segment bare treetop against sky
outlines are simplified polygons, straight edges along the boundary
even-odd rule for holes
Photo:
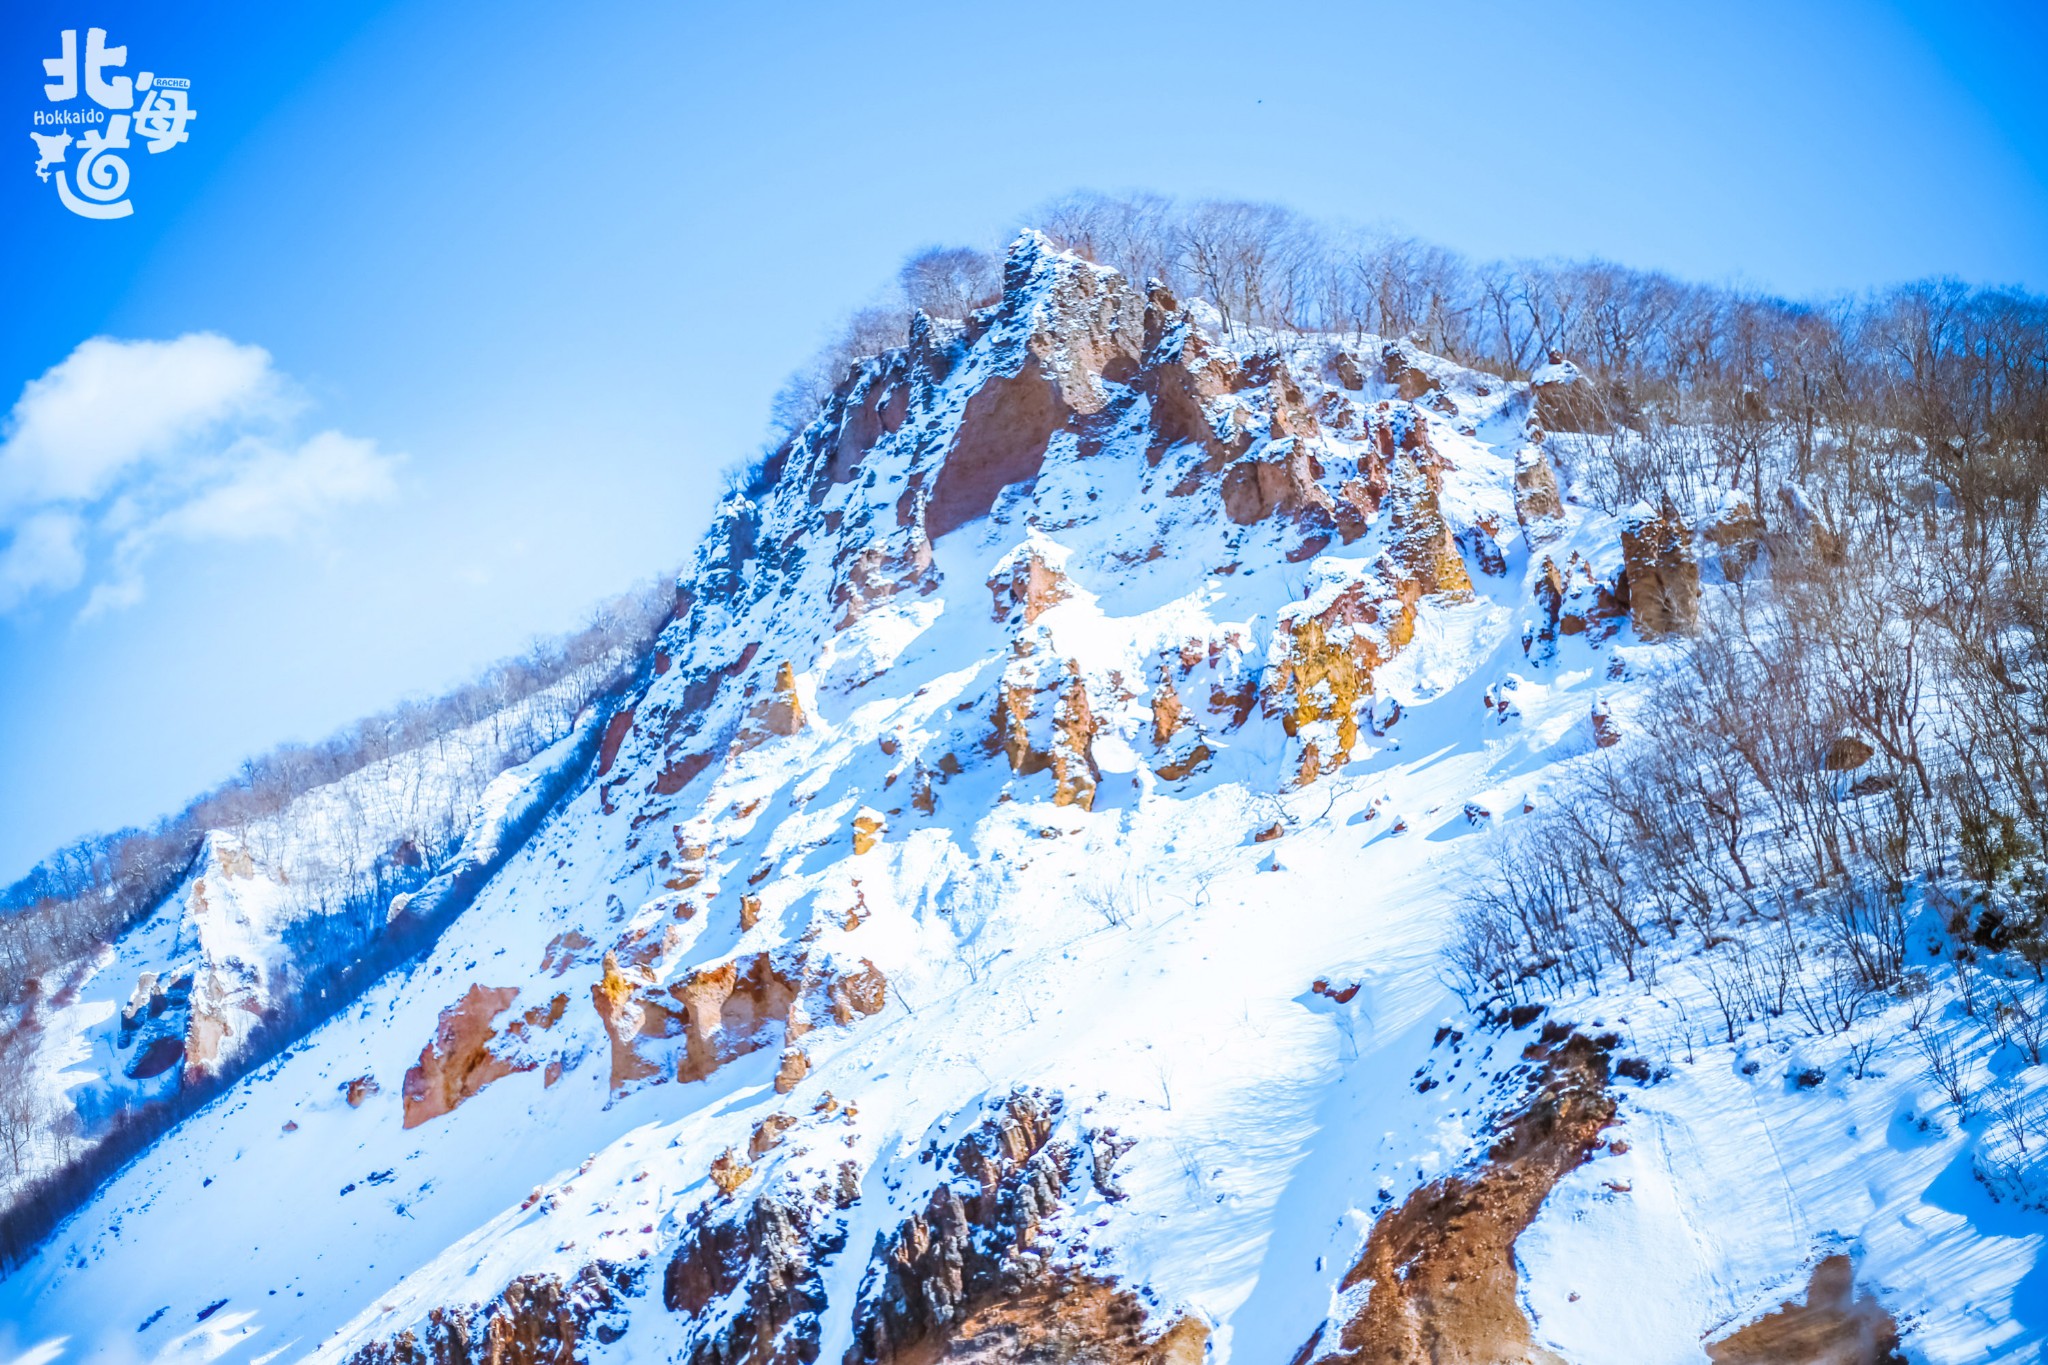
[[[190,81],[190,139],[162,158],[136,151],[135,212],[113,221],[66,211],[22,138],[4,188],[6,327],[0,331],[0,378],[10,410],[0,462],[0,787],[16,797],[0,827],[0,878],[78,832],[155,817],[275,740],[318,733],[412,690],[441,687],[680,556],[693,541],[726,466],[756,451],[776,387],[918,245],[995,242],[1037,203],[1078,186],[1280,201],[1323,220],[1391,224],[1474,257],[1587,256],[1802,296],[1937,275],[2048,288],[2048,118],[2036,88],[2048,21],[2037,5],[1479,5],[779,6],[342,4],[182,7],[31,1],[0,18],[0,108],[26,130],[65,30],[103,29],[144,70]]]

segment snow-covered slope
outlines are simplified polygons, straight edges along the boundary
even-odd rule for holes
[[[29,1044],[30,1074],[40,1090],[35,1126],[49,1131],[25,1138],[18,1167],[31,1175],[96,1142],[139,1107],[234,1073],[265,1025],[320,1012],[320,1001],[301,998],[377,942],[388,921],[428,923],[503,861],[587,762],[607,713],[602,701],[573,723],[555,718],[585,679],[574,677],[425,743],[398,750],[335,781],[316,785],[265,815],[207,833],[183,878],[155,910],[96,954],[73,963],[29,994],[18,1016],[0,1020]],[[505,766],[556,727],[568,732],[523,763]]]
[[[1375,1237],[1433,1181],[1470,1178],[1473,1209],[1495,1209],[1480,1171],[1547,1159],[1547,1128],[1517,1147],[1497,1121],[1543,1097],[1594,1119],[1548,1178],[1499,1201],[1513,1359],[1704,1361],[1705,1342],[1801,1293],[1819,1258],[1843,1252],[1928,1361],[2032,1360],[2048,1337],[2042,1215],[1995,1203],[1969,1172],[1974,1133],[1930,1122],[1917,1068],[1798,1085],[1791,1057],[1678,1029],[1682,993],[1641,983],[1523,1019],[1468,1016],[1440,976],[1452,908],[1497,841],[1597,745],[1653,733],[1637,681],[1660,663],[1602,586],[1636,576],[1635,611],[1684,609],[1651,509],[1614,520],[1570,504],[1530,423],[1531,392],[1374,339],[1220,334],[1212,318],[1024,235],[1009,254],[1003,300],[962,324],[919,319],[906,349],[860,364],[821,415],[720,511],[640,695],[611,719],[583,780],[414,968],[393,976],[134,1163],[0,1290],[0,1316],[21,1359],[778,1361],[1395,1359],[1349,1340],[1369,1312]]]

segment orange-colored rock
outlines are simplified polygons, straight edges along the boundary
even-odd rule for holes
[[[753,1169],[745,1164],[734,1149],[728,1148],[713,1160],[710,1170],[710,1176],[723,1195],[730,1198],[752,1177]]]
[[[1419,462],[1405,463],[1396,487],[1392,523],[1394,542],[1389,552],[1401,571],[1396,593],[1410,607],[1422,597],[1443,593],[1469,594],[1473,588],[1454,534],[1439,508],[1436,471]],[[1405,634],[1396,645],[1408,643]]]
[[[1153,740],[1155,747],[1164,747],[1178,733],[1185,721],[1186,709],[1169,677],[1162,677],[1153,695],[1151,706],[1153,721]]]
[[[1055,780],[1054,802],[1055,806],[1074,805],[1090,810],[1100,781],[1100,772],[1092,755],[1092,742],[1098,728],[1085,686],[1079,678],[1071,678],[1065,685],[1055,726],[1055,739],[1051,759]]]
[[[601,979],[592,986],[593,1003],[607,1032],[611,1046],[611,1086],[614,1092],[630,1082],[657,1074],[658,1068],[640,1055],[633,1044],[641,1037],[665,1037],[679,1031],[680,1014],[649,998],[644,988],[652,985],[651,974],[636,968],[631,976],[620,970],[615,954],[606,953]]]
[[[339,1087],[343,1093],[347,1103],[352,1108],[358,1108],[366,1099],[379,1093],[381,1088],[373,1076],[364,1075],[345,1082]]]
[[[993,746],[1004,754],[1012,771],[1021,775],[1041,771],[1046,764],[1046,756],[1033,747],[1028,724],[1035,713],[1032,689],[1027,686],[1006,682],[998,686]]]
[[[862,971],[844,975],[834,982],[829,992],[835,1022],[843,1026],[854,1022],[857,1017],[874,1015],[886,1007],[887,991],[886,978],[872,962],[862,958]]]
[[[758,895],[743,895],[741,899],[740,912],[740,926],[743,932],[752,929],[759,921],[762,909],[762,901]]]
[[[791,1010],[801,992],[801,983],[778,972],[765,953],[699,970],[669,992],[682,1002],[686,1050],[678,1065],[675,1079],[683,1083],[707,1077],[723,1064],[766,1045],[765,1030],[770,1023],[789,1023],[792,1036],[797,1029]]]
[[[801,1047],[791,1046],[784,1050],[774,1081],[774,1090],[779,1094],[789,1094],[808,1074],[811,1065],[808,1055]]]
[[[1590,1158],[1616,1111],[1606,1089],[1609,1060],[1599,1045],[1576,1033],[1554,1048],[1539,1044],[1532,1060],[1543,1064],[1520,1105],[1490,1125],[1495,1138],[1480,1163],[1421,1187],[1376,1220],[1362,1255],[1338,1284],[1349,1314],[1332,1340],[1320,1333],[1296,1358],[1322,1365],[1478,1365],[1482,1362],[1554,1362],[1557,1358],[1537,1346],[1519,1299],[1515,1245],[1559,1181]]]
[[[492,1082],[517,1071],[532,1069],[534,1063],[508,1060],[495,1054],[489,1045],[498,1035],[491,1022],[509,1007],[520,991],[515,987],[490,988],[473,984],[460,1002],[441,1011],[434,1040],[424,1047],[416,1064],[408,1070],[403,1081],[404,1127],[409,1129],[452,1110]]]
[[[1639,504],[1624,520],[1622,531],[1623,570],[1622,595],[1639,636],[1647,640],[1675,633],[1690,633],[1698,623],[1699,567],[1693,552],[1691,531],[1668,502],[1660,513]]]
[[[793,1116],[782,1114],[771,1114],[761,1120],[751,1134],[748,1147],[748,1157],[758,1158],[781,1144],[783,1134],[799,1121]]]
[[[1357,627],[1379,623],[1380,604],[1367,602],[1362,584],[1354,584],[1343,592],[1330,608],[1316,616],[1283,622],[1286,645],[1269,683],[1270,695],[1279,706],[1282,726],[1291,738],[1318,722],[1334,723],[1333,765],[1345,763],[1358,738],[1357,707],[1370,692],[1372,674],[1384,657],[1382,645],[1372,632]]]
[[[1411,344],[1399,341],[1389,341],[1382,347],[1382,366],[1385,381],[1394,386],[1398,397],[1405,401],[1413,401],[1421,398],[1438,388],[1438,381],[1422,367],[1420,352]]]
[[[1540,446],[1531,445],[1518,454],[1514,476],[1514,505],[1517,519],[1532,543],[1553,539],[1562,530],[1564,511],[1554,466]]]
[[[779,665],[771,694],[754,705],[750,715],[752,727],[765,734],[787,737],[795,734],[805,726],[806,718],[798,693],[793,665],[785,660]]]
[[[555,935],[546,945],[540,969],[558,978],[579,961],[579,954],[594,946],[594,942],[579,930],[571,929]]]
[[[1070,591],[1067,579],[1034,548],[1000,566],[988,582],[993,601],[993,619],[1001,622],[1020,609],[1023,624],[1031,624],[1053,606],[1068,598]]]
[[[852,826],[853,851],[857,856],[867,853],[879,843],[886,828],[886,819],[878,812],[865,807],[855,814]]]
[[[1873,1293],[1856,1293],[1854,1264],[1849,1256],[1839,1253],[1824,1258],[1813,1268],[1803,1300],[1787,1300],[1780,1307],[1756,1321],[1704,1345],[1707,1358],[1716,1365],[1894,1365],[1905,1358],[1898,1353],[1899,1324]]]

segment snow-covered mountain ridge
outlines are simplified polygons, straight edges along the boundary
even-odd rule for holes
[[[1007,258],[1002,300],[961,323],[918,318],[908,347],[858,365],[821,414],[720,510],[639,692],[590,735],[582,777],[413,970],[395,975],[135,1162],[0,1291],[23,1359],[889,1361],[1063,1357],[1110,1360],[1687,1359],[1806,1289],[1839,1253],[1927,1360],[2028,1359],[2045,1338],[2041,1216],[1994,1203],[1971,1176],[1969,1135],[1916,1124],[1916,1073],[1808,1087],[1678,1027],[1645,987],[1485,1020],[1464,1011],[1439,976],[1453,906],[1506,825],[1544,806],[1566,767],[1605,746],[1655,740],[1643,677],[1759,535],[1745,500],[1694,526],[1648,506],[1613,519],[1572,503],[1545,434],[1593,424],[1564,363],[1512,385],[1377,339],[1222,333],[1214,316],[1024,235]],[[187,895],[217,912],[235,852],[216,845]]]

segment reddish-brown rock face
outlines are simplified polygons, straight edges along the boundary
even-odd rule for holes
[[[1017,612],[1021,624],[1033,624],[1049,609],[1068,598],[1070,591],[1069,581],[1034,549],[1002,565],[988,581],[992,597],[992,618],[1001,622]]]
[[[1699,566],[1693,552],[1691,531],[1669,504],[1657,515],[1642,507],[1625,520],[1621,537],[1624,561],[1623,598],[1640,637],[1652,640],[1673,633],[1689,633],[1696,627],[1699,590]]]
[[[1225,513],[1235,524],[1250,525],[1279,513],[1313,517],[1318,524],[1335,525],[1335,500],[1319,484],[1308,449],[1296,440],[1268,446],[1268,453],[1256,458],[1239,459],[1224,471],[1222,494]]]
[[[1101,380],[1127,380],[1138,370],[1139,300],[1119,275],[1060,256],[1045,239],[1030,234],[1013,249],[1005,265],[1005,296],[991,323],[1011,350],[968,400],[956,437],[932,485],[922,513],[925,535],[932,541],[988,513],[1004,489],[1037,476],[1052,436],[1103,409],[1108,399]]]
[[[1597,386],[1566,361],[1563,353],[1553,348],[1548,354],[1548,365],[1532,385],[1533,415],[1542,428],[1554,431],[1599,434],[1610,434],[1616,426],[1615,405]]]
[[[1543,615],[1524,638],[1524,648],[1532,658],[1549,658],[1559,638],[1581,635],[1596,645],[1613,635],[1628,608],[1610,584],[1596,578],[1589,564],[1575,551],[1562,567],[1546,555],[1539,569],[1533,595]]]
[[[519,992],[517,987],[490,988],[473,984],[460,1002],[441,1011],[434,1040],[423,1049],[417,1063],[407,1071],[403,1082],[404,1126],[410,1128],[447,1113],[497,1079],[535,1065],[505,1060],[492,1052],[490,1044],[499,1036],[491,1021],[509,1008]]]
[[[1539,445],[1524,448],[1517,459],[1514,481],[1514,502],[1517,519],[1532,542],[1550,540],[1561,530],[1564,510],[1554,467]]]
[[[969,398],[956,442],[941,468],[924,511],[926,536],[934,540],[989,513],[998,494],[1009,486],[1037,476],[1052,435],[1063,428],[1072,412],[1034,355],[1015,376],[990,378]]]
[[[602,978],[592,986],[592,999],[611,1043],[611,1081],[614,1091],[634,1082],[671,1076],[680,1083],[704,1079],[726,1063],[767,1047],[792,1044],[826,1014],[843,1026],[884,1008],[887,989],[880,970],[864,960],[860,971],[835,975],[817,972],[801,959],[783,969],[769,953],[757,953],[694,970],[663,986],[647,966],[621,965],[616,954],[607,954]],[[803,1073],[798,1069],[788,1082],[792,1087]]]
[[[742,731],[741,742],[746,745],[768,735],[786,737],[794,735],[804,727],[806,718],[798,692],[793,665],[785,660],[779,665],[770,695],[755,704],[750,714],[748,727]]]
[[[1101,775],[1092,752],[1097,723],[1084,681],[1070,671],[1056,682],[1056,698],[1024,681],[1008,681],[999,686],[990,750],[1004,754],[1014,774],[1029,775],[1050,770],[1054,778],[1053,803],[1091,809]],[[1050,701],[1050,732],[1044,728],[1042,703]]]
[[[1560,1179],[1587,1160],[1616,1111],[1606,1088],[1609,1062],[1604,1046],[1575,1033],[1532,1059],[1542,1066],[1520,1106],[1497,1123],[1500,1136],[1480,1165],[1422,1187],[1375,1223],[1363,1254],[1341,1282],[1340,1291],[1357,1291],[1354,1308],[1329,1341],[1321,1328],[1296,1359],[1330,1365],[1490,1365],[1494,1362],[1536,1362],[1556,1359],[1536,1346],[1519,1300],[1514,1244]]]
[[[634,717],[632,708],[623,708],[611,716],[607,724],[600,748],[597,772],[600,777],[609,772],[626,737],[630,733]]]
[[[569,1281],[547,1274],[524,1275],[511,1282],[497,1298],[481,1306],[435,1309],[419,1331],[407,1330],[388,1340],[368,1344],[349,1357],[349,1365],[573,1365],[583,1357],[578,1345],[589,1335],[601,1341],[616,1340],[622,1328],[608,1322],[622,1299],[640,1294],[642,1270],[600,1262],[587,1266]]]
[[[1386,382],[1393,386],[1398,397],[1405,401],[1414,401],[1422,398],[1438,387],[1438,381],[1423,368],[1420,355],[1414,347],[1405,342],[1393,341],[1385,344],[1382,351],[1382,366]]]

